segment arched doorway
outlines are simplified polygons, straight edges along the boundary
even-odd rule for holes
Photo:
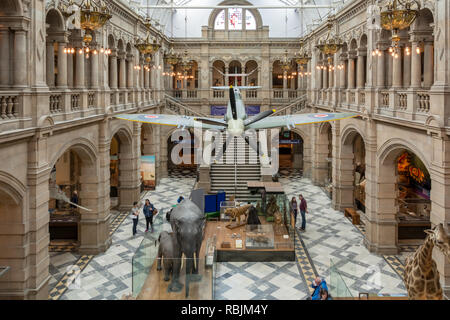
[[[131,134],[126,129],[121,129],[112,136],[110,147],[110,190],[111,208],[118,207],[124,208],[132,206],[133,201],[135,201],[135,197],[132,184],[133,182],[133,176],[136,172],[136,168],[133,167],[133,160]]]
[[[50,241],[50,252],[55,248],[70,248],[75,251],[79,244],[79,226],[81,210],[74,204],[79,204],[79,192],[81,188],[81,170],[82,162],[77,153],[72,150],[67,150],[56,162],[51,171],[49,182],[50,197],[48,206],[48,210],[50,215],[49,227]]]
[[[383,162],[380,168],[381,179],[385,184],[390,184],[394,191],[393,199],[389,199],[392,203],[397,222],[397,244],[404,243],[409,243],[412,241],[425,238],[424,230],[431,228],[430,218],[431,206],[431,180],[429,172],[427,168],[419,156],[408,148],[398,148],[390,153]],[[386,170],[388,174],[381,173]]]
[[[214,86],[225,86],[226,84],[225,75],[224,77],[225,71],[225,63],[222,61],[217,60],[219,61],[214,61],[212,71],[212,75],[213,79],[211,79],[213,87]]]
[[[303,171],[304,163],[303,164],[304,149],[303,145],[304,143],[303,139],[297,132],[285,130],[280,132],[279,141],[279,164],[280,168],[286,168],[295,169]]]
[[[365,157],[366,153],[364,140],[361,134],[354,128],[352,127],[343,131],[342,138],[341,153],[339,158],[340,164],[338,167],[340,168],[339,179],[336,188],[336,200],[340,205],[340,209],[343,210],[346,208],[354,208],[365,212]]]
[[[153,130],[151,125],[143,123],[141,129],[141,192],[144,190],[154,190],[156,186],[156,159],[155,146],[153,142]]]
[[[97,214],[99,206],[99,195],[95,188],[98,184],[97,180],[92,178],[98,176],[96,157],[93,151],[82,145],[75,145],[63,151],[53,163],[50,171],[49,182],[49,198],[48,209],[50,216],[49,226],[50,244],[50,250],[57,250],[74,251],[83,246],[92,242],[91,235],[83,234],[83,228],[90,228],[89,224],[83,225],[83,216],[87,214]]]
[[[24,201],[23,197],[25,188],[17,190],[11,183],[13,178],[9,178],[4,181],[1,181],[4,175],[0,171],[0,224],[1,228],[0,235],[0,266],[8,268],[4,275],[0,277],[0,299],[15,299],[13,291],[17,289],[17,294],[20,294],[20,289],[23,288],[27,266],[25,253],[18,249],[25,247],[26,243],[25,235],[23,235],[24,215]]]
[[[238,60],[232,60],[229,65],[229,69],[228,73],[231,74],[242,74],[242,67],[241,62],[237,61]],[[229,85],[238,86],[242,86],[243,84],[242,80],[243,82],[242,76],[230,76],[229,79]]]
[[[195,145],[194,134],[192,130],[182,129],[176,129],[168,136],[167,141],[167,163],[169,175],[175,172],[181,172],[184,170],[193,170],[197,168],[197,165],[195,164],[194,147]],[[179,150],[178,155],[176,153],[176,148]]]
[[[252,60],[249,60],[245,65],[245,73],[248,74],[245,85],[248,86],[258,86],[259,84],[259,78],[258,65],[256,61]]]

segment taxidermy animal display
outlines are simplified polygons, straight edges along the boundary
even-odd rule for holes
[[[235,208],[227,208],[225,211],[225,215],[227,215],[231,217],[231,219],[236,219],[239,225],[241,222],[241,215],[245,215],[245,220],[246,220],[248,215],[248,211],[252,205],[248,204],[246,205]]]
[[[172,211],[170,217],[170,221],[172,229],[176,236],[177,242],[180,248],[180,252],[178,253],[178,257],[180,260],[183,252],[186,259],[186,284],[185,282],[186,297],[189,296],[189,280],[195,281],[201,279],[198,275],[199,260],[200,250],[203,238],[206,219],[200,208],[195,203],[188,199],[183,199]]]
[[[406,266],[404,272],[404,282],[407,289],[409,299],[416,300],[442,300],[443,294],[439,279],[439,273],[435,262],[432,258],[432,253],[434,246],[443,253],[448,260],[449,258],[449,250],[450,248],[449,237],[444,229],[443,224],[440,224],[431,230],[426,230],[427,236],[424,243],[417,249],[415,253],[407,257],[406,262]]]
[[[164,281],[169,281],[172,275],[172,280],[168,288],[168,292],[178,292],[182,289],[182,285],[179,281],[180,270],[181,266],[181,259],[179,258],[181,255],[181,251],[175,233],[169,233],[166,231],[162,231],[158,239],[159,243],[160,241],[158,252],[157,269],[158,271],[162,270],[161,261],[164,268]]]

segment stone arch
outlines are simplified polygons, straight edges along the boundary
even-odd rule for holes
[[[55,8],[52,8],[47,11],[46,16],[46,24],[50,25],[47,29],[47,32],[57,32],[64,31],[65,29],[65,25],[64,18],[59,10]]]
[[[256,30],[258,30],[262,29],[263,25],[262,17],[259,11],[255,9],[249,9],[255,19],[256,23]],[[227,0],[217,4],[226,6],[231,5],[247,5],[251,7],[252,3],[245,0]],[[211,13],[209,17],[208,23],[208,27],[213,30],[215,21],[218,14],[222,12],[223,9],[214,9]],[[225,17],[226,22],[227,21],[227,17]],[[227,26],[224,28],[227,29]]]
[[[77,152],[82,159],[82,160],[86,160],[90,163],[94,165],[96,164],[98,153],[97,149],[93,143],[89,140],[85,138],[78,138],[64,144],[56,153],[50,162],[49,169],[53,168],[57,161],[67,150],[71,149]]]
[[[411,30],[414,31],[418,31],[433,32],[433,28],[429,25],[434,22],[434,17],[433,13],[430,9],[426,8],[422,8],[419,12],[419,14],[411,26]]]
[[[116,42],[115,38],[113,34],[109,34],[107,38],[107,41],[109,49],[115,49],[116,47]]]
[[[371,246],[377,246],[383,249],[384,253],[389,254],[394,253],[398,251],[399,241],[398,222],[399,202],[397,198],[399,191],[397,190],[398,182],[398,172],[396,162],[403,151],[407,151],[417,156],[422,162],[429,174],[431,169],[429,159],[416,147],[412,144],[404,139],[394,138],[385,142],[377,152],[376,165],[376,176],[377,186],[375,190],[375,209],[378,217],[375,221],[383,221],[386,223],[372,225],[371,228],[376,228],[379,235],[376,239],[371,239]],[[431,194],[431,202],[432,200],[432,192]]]
[[[359,41],[359,48],[367,48],[368,39],[366,34],[364,33],[360,36]]]
[[[212,77],[211,82],[213,86],[223,86],[227,85],[226,81],[226,77],[219,72],[220,71],[225,74],[226,63],[223,60],[219,59],[215,59],[211,62],[212,74],[211,72]]]
[[[136,155],[133,154],[133,135],[129,127],[125,123],[115,128],[112,132],[110,138],[110,145],[117,142],[117,150],[114,150],[117,154],[113,154],[113,150],[110,146],[110,155],[116,157],[116,159],[110,161],[110,181],[111,187],[114,183],[114,188],[111,188],[111,191],[117,191],[117,202],[116,206],[124,209],[132,207],[133,202],[138,200],[138,195],[135,194],[135,176],[139,170],[135,165],[136,164],[134,160]],[[111,193],[115,198],[116,194]]]
[[[355,179],[358,168],[365,167],[366,159],[365,161],[366,151],[366,140],[361,130],[353,124],[350,124],[341,129],[340,150],[339,155],[337,155],[338,159],[338,170],[339,174],[338,181],[335,181],[336,189],[333,195],[336,194],[337,203],[340,203],[340,209],[358,207],[365,203],[365,199],[357,200],[361,203],[357,203],[355,196],[355,189],[360,181],[356,182]],[[362,145],[359,156],[362,158],[357,161],[355,151],[355,143],[360,137]],[[360,161],[359,165],[355,162]],[[362,173],[360,173],[360,177],[362,177]],[[361,210],[365,210],[364,208],[360,208]]]
[[[252,84],[255,86],[259,85],[259,69],[258,71],[259,66],[257,61],[253,59],[249,60],[248,60],[244,63],[245,73],[248,74],[252,74],[248,77],[246,77],[246,81],[247,81],[246,85],[250,85]]]
[[[18,0],[4,0],[0,1],[0,16],[22,16],[23,14],[23,8],[22,1]]]
[[[303,142],[303,176],[307,177],[311,177],[312,155],[312,146],[310,134],[301,128],[297,127],[290,130],[297,134],[302,138]]]
[[[155,144],[154,133],[154,129],[152,125],[147,123],[142,123],[141,130],[141,154],[144,155],[151,155],[155,153]]]
[[[0,278],[0,299],[7,299],[13,296],[13,290],[20,291],[24,285],[27,269],[26,264],[26,254],[20,249],[27,245],[27,240],[26,236],[22,230],[26,219],[27,206],[26,203],[26,188],[21,182],[11,175],[5,172],[0,171],[0,265],[5,266],[9,266],[10,268],[6,275]]]

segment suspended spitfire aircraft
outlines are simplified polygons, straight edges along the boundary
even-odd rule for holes
[[[176,126],[181,129],[199,127],[203,129],[216,129],[221,131],[226,130],[229,132],[225,145],[216,161],[221,158],[231,140],[235,137],[241,137],[258,153],[257,145],[244,134],[247,129],[267,129],[281,127],[287,127],[288,130],[295,128],[296,125],[301,125],[317,123],[340,120],[359,116],[355,113],[319,113],[299,114],[280,116],[271,116],[276,110],[270,110],[262,112],[255,116],[249,118],[246,113],[245,106],[241,96],[240,90],[253,90],[261,87],[245,86],[235,87],[231,86],[229,87],[212,87],[212,89],[219,90],[229,90],[229,99],[227,110],[224,119],[210,118],[191,116],[187,116],[156,114],[125,114],[117,115],[116,118],[132,121],[155,124]]]

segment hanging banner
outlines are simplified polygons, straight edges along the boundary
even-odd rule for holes
[[[141,156],[141,179],[143,186],[144,184],[144,189],[149,190],[154,190],[155,188],[156,182],[156,178],[155,170],[156,172],[155,161],[155,155],[149,155],[151,156],[146,155],[148,156]]]
[[[224,116],[226,114],[227,106],[218,106],[212,105],[211,108],[211,115],[214,116]]]
[[[256,115],[260,113],[260,106],[246,106],[246,112],[248,116],[252,116]]]

